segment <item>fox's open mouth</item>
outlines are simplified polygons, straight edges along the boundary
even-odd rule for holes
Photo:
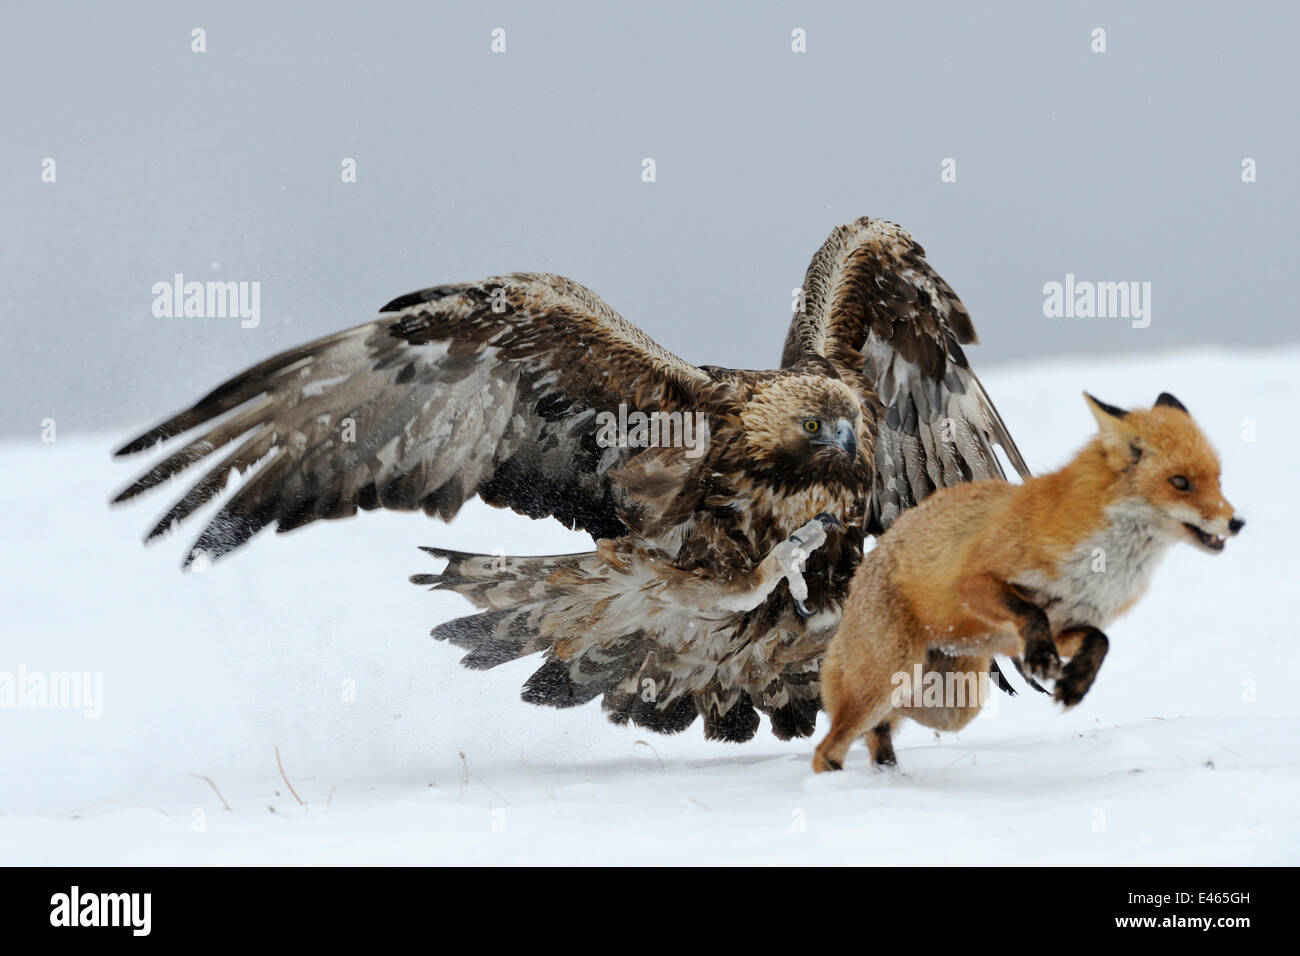
[[[1213,535],[1207,533],[1198,527],[1189,523],[1184,522],[1183,526],[1191,531],[1199,544],[1207,550],[1217,552],[1223,550],[1225,545],[1225,537]]]

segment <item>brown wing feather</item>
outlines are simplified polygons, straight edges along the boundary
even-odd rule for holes
[[[867,408],[876,412],[875,476],[872,497],[872,530],[883,530],[905,509],[940,487],[980,478],[1005,477],[992,447],[999,444],[1021,477],[1030,474],[1002,419],[967,362],[962,346],[978,342],[970,316],[953,289],[926,263],[924,250],[900,227],[882,220],[863,218],[835,229],[810,263],[804,283],[804,309],[792,323],[781,360],[786,368],[819,356],[829,360],[860,393]]]
[[[533,517],[552,516],[601,538],[623,533],[608,472],[628,456],[626,450],[598,448],[594,413],[626,403],[643,411],[685,409],[710,377],[657,345],[584,287],[560,276],[516,273],[471,284],[440,286],[394,300],[382,310],[392,315],[284,352],[230,379],[192,406],[123,446],[118,455],[132,454],[204,425],[210,428],[154,467],[115,498],[123,502],[195,465],[226,445],[240,443],[175,505],[149,534],[155,538],[224,492],[230,472],[255,469],[202,532],[187,564],[200,552],[217,559],[272,523],[282,532],[321,518],[345,517],[360,508],[417,509],[448,519],[473,495]]]

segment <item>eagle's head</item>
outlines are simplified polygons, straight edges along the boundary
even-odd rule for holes
[[[784,484],[798,486],[817,481],[854,481],[859,474],[863,425],[862,407],[855,392],[842,381],[819,374],[791,373],[760,383],[739,413],[743,429],[743,450],[752,468]]]

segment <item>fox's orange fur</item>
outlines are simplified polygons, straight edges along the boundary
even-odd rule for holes
[[[898,519],[859,566],[837,632],[822,663],[822,699],[833,725],[814,756],[814,770],[839,769],[853,740],[866,733],[874,763],[893,764],[890,731],[903,715],[940,730],[960,730],[980,711],[980,698],[974,695],[962,705],[927,706],[898,697],[899,674],[932,673],[976,674],[982,690],[993,654],[1021,655],[1033,677],[1055,681],[1054,697],[1068,707],[1079,702],[1093,682],[1109,643],[1101,629],[1133,605],[1147,588],[1152,571],[1168,545],[1182,539],[1214,553],[1244,525],[1220,492],[1218,456],[1179,401],[1164,393],[1152,409],[1125,412],[1086,396],[1100,433],[1063,469],[1016,485],[1001,481],[981,481],[940,490]]]

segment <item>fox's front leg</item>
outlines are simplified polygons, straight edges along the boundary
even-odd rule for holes
[[[1063,665],[1051,632],[1050,622],[1044,610],[1030,600],[1017,587],[1007,584],[1004,589],[1003,602],[1017,622],[1024,645],[1022,658],[1031,674],[1041,679],[1059,679],[1063,672]]]
[[[1068,708],[1080,702],[1092,685],[1108,651],[1109,641],[1105,634],[1096,627],[1088,626],[1076,626],[1061,631],[1054,640],[1059,652],[1070,657],[1061,676],[1056,682],[1053,692],[1054,698]]]
[[[1031,675],[1041,679],[1055,679],[1062,674],[1062,662],[1052,637],[1050,622],[1044,610],[1018,587],[996,576],[987,574],[974,576],[963,581],[960,588],[961,605],[972,619],[961,629],[972,635],[988,634],[988,627],[1005,628],[1008,624],[1015,630],[1019,647],[995,642],[977,649],[983,653],[1017,653]]]

